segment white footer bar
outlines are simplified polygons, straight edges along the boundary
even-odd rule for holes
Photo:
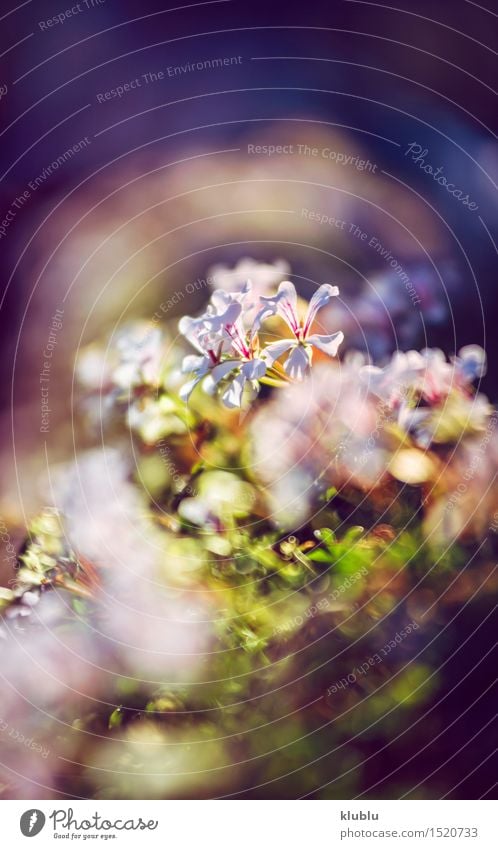
[[[189,849],[250,849],[282,846],[286,849],[305,849],[313,844],[327,849],[340,846],[354,847],[419,847],[423,849],[445,849],[449,847],[497,849],[496,801],[304,801],[300,803],[292,800],[212,801],[7,801],[0,802],[2,829],[2,843],[5,847],[29,846],[33,849],[69,845],[132,847],[185,847]]]

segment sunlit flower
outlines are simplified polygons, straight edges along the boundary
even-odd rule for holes
[[[399,405],[408,394],[415,394],[426,402],[432,404],[438,403],[449,394],[453,388],[467,391],[474,380],[483,376],[486,371],[486,354],[478,345],[469,345],[461,349],[458,355],[448,362],[443,352],[438,349],[425,349],[421,351],[395,352],[387,365],[382,368],[372,365],[365,366],[361,372],[361,376],[372,392],[394,407]]]
[[[221,397],[224,404],[229,408],[240,407],[246,386],[250,391],[251,397],[256,396],[259,386],[258,381],[266,372],[267,365],[258,355],[257,333],[254,327],[246,331],[241,316],[243,304],[251,288],[247,285],[239,292],[229,294],[219,290],[213,293],[210,303],[205,313],[198,318],[185,317],[180,320],[179,327],[180,331],[199,352],[199,356],[191,355],[185,357],[182,369],[185,373],[193,373],[193,378],[180,389],[181,400],[187,401],[194,388],[202,381],[204,391],[212,395],[221,383],[225,385]],[[222,359],[224,353],[226,358]]]
[[[238,292],[215,291],[205,312],[197,318],[186,316],[180,320],[179,330],[198,351],[199,356],[186,356],[182,370],[194,375],[182,388],[179,395],[186,401],[195,387],[201,382],[205,391],[212,394],[220,387],[222,402],[229,408],[241,407],[244,400],[251,400],[258,394],[260,382],[274,367],[280,356],[289,351],[284,367],[285,373],[292,379],[301,380],[311,366],[313,346],[334,357],[343,338],[342,332],[326,336],[310,333],[313,322],[319,309],[338,293],[338,289],[325,283],[313,295],[303,321],[298,316],[296,290],[291,282],[282,282],[275,297],[260,297],[260,309],[249,322],[247,317],[255,305],[251,299],[251,286],[249,282]],[[283,317],[294,334],[294,338],[275,341],[261,348],[259,334],[262,322],[267,318],[277,314]],[[280,369],[277,379],[286,374]]]
[[[430,403],[437,403],[449,395],[452,389],[467,390],[476,379],[482,377],[486,371],[486,355],[482,348],[476,345],[470,345],[461,349],[458,356],[453,357],[449,363],[440,349],[425,349],[421,352],[422,366],[420,377],[416,387],[424,400]]]
[[[187,402],[193,390],[214,368],[220,364],[224,343],[223,337],[216,333],[213,329],[214,324],[219,322],[219,312],[212,315],[208,313],[210,326],[206,328],[206,314],[196,318],[185,316],[180,320],[178,327],[180,332],[199,353],[195,355],[187,355],[184,359],[181,371],[185,374],[193,374],[192,379],[182,386],[179,393],[182,400]],[[240,311],[240,304],[232,304],[227,311],[229,320],[234,320]]]
[[[397,417],[398,425],[408,433],[412,434],[420,445],[427,447],[433,442],[445,443],[458,440],[463,434],[478,432],[483,429],[492,410],[486,398],[472,393],[472,382],[484,376],[486,369],[486,355],[481,347],[474,345],[463,347],[449,363],[440,349],[426,349],[422,351],[394,352],[390,362],[383,368],[367,364],[360,371],[360,376],[367,389],[383,401]]]
[[[284,364],[284,371],[293,379],[302,380],[311,367],[313,346],[332,357],[336,356],[339,347],[345,336],[341,331],[328,335],[310,334],[312,325],[319,310],[329,302],[331,298],[339,294],[338,288],[329,284],[322,284],[312,297],[303,320],[299,319],[296,289],[291,282],[285,281],[280,284],[277,294],[273,297],[262,297],[263,307],[256,321],[261,321],[268,316],[278,314],[286,323],[292,332],[294,337],[270,343],[265,347],[264,356],[267,361],[271,365],[284,354],[289,352]]]
[[[473,396],[453,391],[444,400],[440,405],[412,408],[405,405],[401,408],[398,420],[403,429],[412,434],[419,445],[427,447],[434,443],[443,444],[447,443],[458,442],[465,436],[478,434],[484,431],[492,413],[493,409],[484,395],[480,394]]]
[[[163,330],[150,322],[138,321],[126,325],[119,330],[106,351],[93,345],[83,350],[78,358],[77,371],[80,383],[87,388],[104,392],[111,390],[129,391],[139,386],[148,385],[158,385],[165,351],[165,340]]]
[[[180,397],[184,402],[188,402],[190,396],[195,388],[210,372],[215,367],[220,364],[213,352],[212,358],[209,354],[195,355],[189,355],[184,358],[182,369],[182,373],[194,375],[191,379],[181,387],[179,393]]]
[[[221,394],[221,398],[225,406],[229,408],[236,408],[241,407],[244,393],[246,393],[248,401],[253,400],[259,390],[259,379],[265,376],[267,366],[266,362],[257,356],[243,360],[227,360],[212,370],[204,384],[204,390],[211,395],[222,381],[226,381],[226,387]]]
[[[372,365],[365,365],[360,372],[360,377],[369,390],[384,402],[394,409],[398,408],[406,397],[410,389],[424,369],[424,361],[422,355],[416,351],[402,352],[396,351],[393,355],[389,364],[382,368]]]
[[[161,360],[163,356],[163,335],[161,329],[145,323],[138,323],[126,328],[119,332],[116,341],[116,348],[121,361],[113,373],[114,382],[123,389],[127,389],[144,384],[157,384],[160,376]]]
[[[312,511],[320,506],[320,497],[331,485],[339,490],[353,486],[363,490],[369,490],[378,486],[387,469],[389,457],[384,444],[383,425],[375,399],[362,385],[358,378],[358,364],[353,361],[338,367],[332,363],[320,362],[303,381],[289,386],[279,392],[259,410],[251,423],[253,474],[265,484],[273,521],[286,527],[295,527],[308,518]]]

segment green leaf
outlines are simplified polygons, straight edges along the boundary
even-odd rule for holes
[[[123,719],[123,715],[122,710],[120,706],[111,713],[109,717],[108,726],[109,730],[118,727],[122,724]]]

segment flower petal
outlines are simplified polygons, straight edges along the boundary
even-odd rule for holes
[[[221,289],[217,289],[212,293],[211,298],[211,303],[215,308],[217,314],[222,314],[220,313],[225,312],[228,307],[233,301],[232,295]]]
[[[224,311],[230,303],[235,301],[240,302],[245,299],[250,292],[252,287],[251,281],[246,278],[245,282],[230,290],[219,288],[212,292],[211,302],[218,312]]]
[[[338,349],[344,338],[344,334],[340,331],[330,335],[321,335],[315,334],[308,337],[307,342],[332,357],[336,357]]]
[[[262,356],[270,368],[278,358],[296,344],[295,339],[283,339],[268,344],[262,352]]]
[[[256,359],[250,360],[244,363],[241,368],[241,372],[244,376],[246,380],[257,380],[265,375],[267,367],[267,363],[263,360],[257,357]]]
[[[229,385],[221,397],[225,406],[231,409],[240,407],[241,405],[243,392],[246,381],[242,374],[237,376],[232,380],[230,381]]]
[[[182,386],[179,391],[179,397],[183,402],[187,403],[193,390],[200,381],[201,377],[196,376],[195,378],[189,381]]]
[[[221,314],[210,314],[206,313],[203,317],[203,321],[205,328],[211,332],[218,333],[222,332],[226,325],[233,325],[241,313],[242,308],[241,304],[237,302],[231,302]]]
[[[292,350],[284,365],[285,372],[293,379],[299,381],[303,380],[311,365],[312,353],[311,347],[298,344]]]
[[[225,378],[230,372],[240,365],[240,362],[236,360],[226,360],[213,368],[203,382],[203,388],[208,394],[212,394],[215,390],[219,382]]]
[[[258,328],[262,320],[266,317],[277,314],[285,321],[294,334],[299,326],[299,318],[297,312],[297,296],[295,286],[289,281],[283,281],[279,286],[276,296],[270,297],[263,297],[259,298],[264,305],[256,318],[256,327]]]
[[[459,351],[458,362],[462,376],[467,382],[471,383],[477,378],[483,377],[486,373],[486,352],[478,345],[473,344],[465,346]]]
[[[277,292],[278,298],[281,300],[285,300],[293,311],[296,312],[297,308],[297,295],[295,287],[293,283],[287,280],[280,283]]]
[[[324,284],[319,287],[310,300],[304,324],[304,331],[305,337],[310,328],[319,310],[328,303],[331,298],[339,295],[339,290],[337,286],[333,286],[330,284]]]
[[[278,295],[277,313],[281,316],[293,332],[296,332],[299,325],[299,317],[297,311],[297,296],[295,286],[289,281],[283,281],[279,286],[277,295]]]
[[[210,364],[209,358],[205,356],[192,355],[188,355],[184,357],[182,365],[182,373],[186,374],[194,372],[198,375],[203,375],[209,370]]]
[[[181,318],[178,324],[179,331],[190,343],[195,349],[202,353],[203,353],[203,347],[199,340],[199,334],[202,327],[202,322],[200,319],[196,319],[186,315]]]

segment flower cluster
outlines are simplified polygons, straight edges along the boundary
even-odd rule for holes
[[[438,349],[425,349],[421,351],[396,352],[384,368],[369,365],[360,370],[360,375],[367,388],[383,402],[394,414],[400,427],[413,436],[419,445],[427,447],[432,443],[445,443],[458,439],[465,433],[478,432],[484,428],[492,409],[485,396],[473,393],[472,386],[473,382],[483,377],[486,371],[486,354],[479,345],[467,345],[448,362],[443,352]]]
[[[422,638],[430,645],[463,601],[471,633],[498,587],[493,552],[498,531],[498,416],[477,389],[486,367],[483,349],[469,345],[449,360],[438,350],[396,352],[385,365],[386,346],[365,344],[377,366],[369,363],[348,334],[348,353],[336,359],[344,327],[337,287],[322,284],[307,304],[298,297],[284,262],[263,265],[244,259],[234,269],[214,268],[214,292],[202,316],[181,318],[180,330],[196,350],[187,357],[183,343],[174,345],[176,319],[124,323],[102,344],[93,343],[80,354],[78,370],[87,416],[80,418],[77,444],[89,444],[86,427],[93,424],[92,446],[52,469],[41,494],[53,503],[34,519],[0,595],[0,640],[2,683],[0,787],[17,798],[100,795],[110,798],[200,798],[248,793],[246,789],[299,773],[299,785],[279,783],[279,793],[293,797],[330,782],[329,765],[302,780],[299,764],[315,762],[324,745],[341,751],[341,741],[350,737],[352,709],[359,727],[368,727],[401,704],[432,698],[425,682],[433,677],[430,658],[419,661]],[[388,653],[382,665],[372,662],[407,629],[407,622],[419,624],[399,655]],[[234,415],[263,385],[267,384],[250,416]],[[368,672],[346,687],[327,686],[368,667]],[[279,724],[279,745],[268,746],[268,730]],[[351,773],[349,750],[335,772]],[[312,739],[319,725],[332,737]],[[404,733],[403,717],[396,717],[396,733]],[[382,337],[382,328],[373,317],[371,327]],[[195,403],[184,405],[197,385]],[[393,725],[382,731],[388,745]]]
[[[335,356],[344,337],[341,331],[326,335],[311,332],[318,311],[339,293],[338,288],[329,284],[322,284],[312,297],[305,313],[301,318],[296,290],[291,282],[283,280],[274,296],[260,296],[254,301],[250,282],[237,292],[215,291],[205,312],[198,317],[184,316],[179,323],[179,330],[197,351],[197,355],[185,356],[182,372],[194,375],[182,388],[180,394],[185,402],[199,382],[209,395],[220,389],[222,403],[229,408],[238,408],[255,397],[262,382],[272,383],[276,381],[301,380],[310,372],[314,347],[331,357]],[[260,333],[263,322],[273,316],[280,316],[291,332],[290,336],[263,344]],[[285,357],[283,364],[278,363],[281,357]]]
[[[105,351],[95,344],[83,349],[78,359],[77,369],[79,382],[88,390],[103,392],[111,391],[116,394],[123,393],[129,395],[137,388],[147,385],[159,385],[165,356],[165,340],[161,329],[150,322],[139,321],[134,323],[125,325],[118,330],[109,343]]]
[[[266,487],[276,522],[288,528],[305,521],[320,507],[320,500],[332,487],[342,498],[355,500],[355,493],[366,492],[371,503],[380,501],[383,509],[389,507],[392,478],[402,483],[426,488],[432,495],[424,500],[427,514],[436,498],[440,512],[444,511],[459,480],[457,469],[461,467],[465,476],[465,491],[460,484],[458,502],[450,514],[454,521],[460,506],[474,504],[467,514],[472,515],[491,483],[482,476],[496,473],[496,441],[493,409],[485,396],[474,391],[473,383],[485,374],[487,356],[478,345],[463,347],[449,362],[439,349],[396,352],[386,366],[365,365],[362,354],[347,354],[341,365],[321,364],[306,381],[277,394],[258,410],[251,423],[253,473]],[[480,526],[489,521],[496,507],[494,498],[490,497],[480,515]],[[463,525],[452,522],[453,539],[458,536]]]
[[[140,320],[124,324],[114,335],[105,349],[95,343],[83,348],[78,358],[77,373],[79,381],[87,393],[84,404],[89,421],[99,428],[103,421],[110,420],[113,412],[118,410],[121,416],[124,408],[128,427],[139,434],[147,444],[153,444],[163,437],[187,432],[188,412],[175,394],[180,362],[179,351],[172,349],[170,335],[153,322]]]

